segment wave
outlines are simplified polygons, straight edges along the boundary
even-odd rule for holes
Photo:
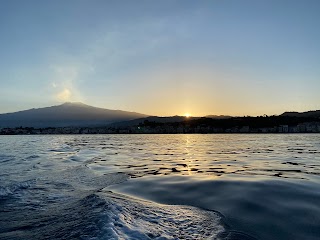
[[[19,193],[23,190],[27,189],[28,188],[35,183],[35,180],[28,180],[26,181],[15,183],[10,184],[6,186],[0,186],[0,199],[3,198],[7,198],[5,197],[11,196],[15,194]]]
[[[222,222],[222,218],[220,214],[216,212],[203,210],[195,207],[174,205],[163,205],[136,199],[132,199],[119,195],[111,193],[107,194],[100,194],[99,197],[105,199],[106,205],[103,212],[104,218],[108,224],[105,225],[104,230],[99,234],[98,239],[108,239],[112,238],[119,239],[201,239],[221,239],[225,232],[225,228]],[[92,199],[97,196],[91,196]]]
[[[2,227],[0,234],[0,239],[94,239],[137,239],[142,240],[153,239],[157,240],[176,239],[218,239],[233,240],[238,239],[249,240],[253,239],[241,233],[232,232],[224,222],[224,218],[220,213],[189,206],[173,205],[164,205],[139,199],[135,199],[124,195],[108,192],[99,191],[88,195],[83,195],[81,199],[73,199],[50,207],[46,207],[46,211],[34,210],[23,210],[17,214],[3,215],[0,219]],[[2,224],[5,220],[6,224]]]
[[[0,163],[4,163],[9,162],[15,160],[15,156],[9,155],[0,154]]]

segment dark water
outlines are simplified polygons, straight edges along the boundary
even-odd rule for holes
[[[245,239],[320,239],[320,134],[276,135],[222,135],[80,135],[34,136],[0,136],[0,239]]]

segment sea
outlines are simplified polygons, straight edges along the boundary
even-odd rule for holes
[[[165,135],[127,135],[46,135],[0,136],[0,239],[154,239],[162,240],[166,239],[277,240],[320,240],[320,134],[187,134]]]

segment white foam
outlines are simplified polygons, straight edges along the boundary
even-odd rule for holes
[[[226,231],[221,221],[221,216],[217,213],[212,211],[208,211],[193,207],[176,205],[165,205],[128,198],[123,198],[109,193],[105,198],[108,203],[107,207],[103,213],[106,223],[97,239],[155,239],[159,240],[166,239],[220,239],[220,235]]]

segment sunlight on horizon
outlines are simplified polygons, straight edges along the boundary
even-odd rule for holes
[[[280,4],[276,1],[244,1],[205,1],[201,4],[197,4],[193,1],[150,1],[133,3],[127,0],[125,4],[115,1],[104,1],[94,4],[90,1],[84,1],[75,8],[74,0],[63,2],[64,11],[51,11],[62,7],[61,1],[46,1],[42,4],[16,4],[9,0],[1,5],[1,24],[4,33],[21,29],[13,35],[4,34],[0,48],[2,55],[0,67],[1,80],[0,97],[0,113],[16,112],[28,109],[53,106],[66,101],[83,102],[88,105],[102,108],[129,111],[155,116],[184,116],[187,111],[193,112],[189,117],[215,115],[242,116],[278,115],[288,111],[302,112],[320,109],[320,96],[317,91],[320,87],[318,66],[320,53],[320,33],[316,31],[320,17],[320,1],[311,0],[303,4],[298,0],[288,4]],[[27,30],[32,28],[32,34]],[[50,19],[43,17],[50,15]]]

